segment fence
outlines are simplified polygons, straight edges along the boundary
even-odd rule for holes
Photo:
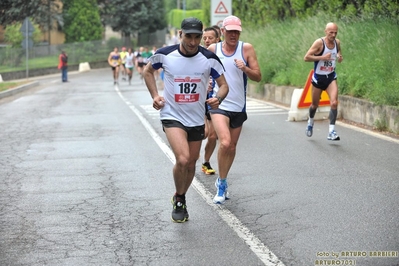
[[[105,41],[93,41],[89,42],[71,43],[56,45],[45,45],[35,46],[28,50],[28,61],[29,69],[33,69],[54,66],[58,65],[58,56],[63,49],[68,55],[68,64],[72,65],[81,63],[82,62],[95,62],[106,61],[110,52],[113,48],[113,46],[109,47],[111,43],[105,43]],[[21,70],[26,67],[26,50],[21,48],[14,48],[7,46],[9,47],[0,47],[0,73]]]
[[[110,53],[114,47],[121,47],[125,45],[125,41],[114,37],[104,41],[104,40],[85,42],[69,43],[57,45],[34,45],[28,52],[28,65],[29,69],[34,69],[58,66],[58,57],[63,49],[68,55],[68,65],[74,65],[83,62],[88,62],[92,63],[106,61]],[[21,48],[13,48],[9,46],[0,46],[0,73],[24,70],[26,67],[26,50]],[[161,30],[150,34],[141,34],[139,45],[147,44],[145,45],[151,44],[160,47],[166,42],[165,30]]]

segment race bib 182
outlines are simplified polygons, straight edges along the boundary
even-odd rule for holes
[[[175,102],[180,103],[191,103],[199,101],[199,96],[200,96],[199,92],[201,88],[201,78],[196,76],[187,76],[185,77],[175,76],[174,79]]]

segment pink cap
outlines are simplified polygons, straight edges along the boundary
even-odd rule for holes
[[[242,31],[241,22],[241,21],[238,17],[234,16],[227,16],[223,21],[223,25],[222,25],[225,29],[229,31],[233,30]]]

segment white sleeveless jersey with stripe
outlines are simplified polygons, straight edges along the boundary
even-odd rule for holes
[[[239,41],[234,54],[228,56],[223,53],[222,48],[222,42],[216,43],[216,54],[222,62],[226,70],[224,74],[229,87],[229,91],[227,97],[223,101],[219,108],[226,111],[237,112],[246,112],[246,97],[247,79],[247,75],[236,66],[234,59],[238,59],[243,60],[248,67],[248,64],[244,58],[243,53],[243,48],[244,42]],[[219,89],[215,86],[215,92]]]
[[[327,46],[322,38],[321,39],[323,43],[323,48],[322,52],[319,55],[321,56],[331,52],[331,60],[325,60],[315,61],[314,66],[314,73],[316,74],[323,75],[327,75],[335,71],[336,63],[336,61],[338,50],[336,41],[334,41],[334,48],[330,49]]]

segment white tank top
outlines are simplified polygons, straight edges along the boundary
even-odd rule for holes
[[[132,54],[127,54],[125,58],[126,62],[125,61],[125,66],[130,68],[134,67],[134,61],[133,63],[134,56],[133,52]]]
[[[238,59],[243,60],[248,67],[248,64],[244,58],[243,53],[243,47],[244,43],[240,40],[233,55],[228,56],[223,53],[222,48],[222,42],[216,43],[216,55],[219,57],[223,64],[225,69],[225,73],[224,73],[227,83],[229,87],[229,91],[227,97],[223,101],[219,108],[226,111],[237,112],[245,112],[246,106],[246,97],[247,79],[247,75],[236,66],[234,59]],[[219,87],[215,86],[216,93]]]
[[[323,43],[323,49],[321,53],[319,54],[320,56],[324,55],[328,53],[331,53],[331,60],[325,60],[315,61],[314,66],[314,71],[316,74],[327,75],[335,71],[336,63],[336,61],[338,50],[336,41],[334,41],[334,45],[335,44],[333,49],[329,49],[322,38],[321,39]]]

